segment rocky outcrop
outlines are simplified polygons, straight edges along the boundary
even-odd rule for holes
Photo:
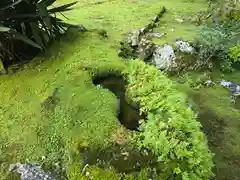
[[[195,55],[195,51],[194,47],[189,44],[191,43],[186,42],[181,39],[176,39],[174,48],[168,44],[162,46],[158,45],[153,42],[153,38],[157,38],[160,39],[166,34],[162,32],[154,32],[154,28],[158,25],[159,20],[166,11],[164,7],[161,12],[155,16],[151,22],[147,25],[142,28],[135,30],[132,33],[124,34],[128,36],[120,43],[121,45],[118,55],[123,58],[132,59],[138,59],[142,60],[146,63],[155,65],[157,69],[161,70],[165,70],[169,73],[173,73],[180,72],[184,70],[192,70],[197,69],[202,66],[201,62],[197,63],[194,57]]]
[[[120,43],[121,46],[118,55],[123,58],[134,58],[132,59],[138,58],[147,61],[151,58],[155,49],[155,44],[151,41],[151,37],[156,37],[157,35],[159,39],[163,34],[157,33],[152,33],[154,27],[158,26],[158,22],[159,20],[167,10],[164,6],[161,11],[156,15],[150,23],[145,26],[130,33],[129,33],[127,38],[121,42]]]
[[[129,34],[127,40],[122,41],[120,50],[118,54],[120,57],[127,58],[131,58],[133,59],[138,58],[148,63],[153,64],[159,69],[162,70],[168,70],[176,66],[175,59],[176,59],[173,48],[169,45],[166,44],[162,47],[153,43],[152,39],[153,37],[160,38],[165,35],[164,34],[164,33],[153,32],[153,28],[157,26],[158,26],[158,22],[159,20],[166,11],[164,7],[159,14],[158,14],[154,17],[152,22],[142,28],[133,31],[133,32]]]

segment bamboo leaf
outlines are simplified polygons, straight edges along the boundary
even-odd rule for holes
[[[43,32],[42,31],[36,23],[32,22],[30,24],[32,30],[33,36],[38,45],[39,45],[44,48],[45,47],[40,35],[41,33],[45,33]]]
[[[43,21],[43,22],[46,26],[45,27],[46,31],[47,31],[51,32],[52,30],[52,25],[50,17],[48,13],[46,5],[42,3],[41,5],[39,4],[37,4],[37,8],[38,8],[40,14],[44,16]]]

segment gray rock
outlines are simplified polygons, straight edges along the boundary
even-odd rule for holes
[[[154,15],[153,22],[156,23],[159,21],[159,16],[157,14],[155,17]]]
[[[212,80],[208,80],[204,82],[204,85],[207,87],[213,86],[215,84]]]
[[[177,18],[175,20],[180,23],[183,23],[185,21],[183,19]]]
[[[138,45],[138,51],[137,49],[138,57],[141,59],[146,61],[147,60],[152,56],[154,49],[155,49],[154,44],[151,40],[148,40],[144,38],[142,38]]]
[[[141,34],[140,30],[134,30],[129,38],[128,43],[132,46],[137,46],[139,44],[140,38],[140,34]]]
[[[140,27],[140,31],[143,35],[144,34],[147,32],[147,27],[146,26],[141,28]]]
[[[152,60],[154,64],[155,64],[157,69],[164,70],[168,70],[172,68],[172,67],[176,67],[176,61],[175,63],[176,58],[173,48],[169,45],[165,44],[163,48],[162,47],[156,46],[155,51],[154,50]]]
[[[156,33],[151,33],[151,36],[154,37],[161,39],[161,38],[166,34],[162,33],[154,32]]]
[[[194,48],[187,42],[182,41],[184,40],[176,40],[175,44],[178,51],[179,50],[181,52],[190,53],[191,55],[194,51]]]
[[[10,171],[14,171],[21,175],[21,177],[20,175],[21,180],[56,180],[56,178],[54,177],[49,173],[44,172],[39,165],[35,164],[23,164],[17,163],[15,164],[11,164],[9,169]]]
[[[100,84],[96,85],[97,88],[102,88],[104,87]]]
[[[220,83],[220,85],[229,89],[229,91],[234,95],[232,96],[238,97],[236,96],[240,96],[240,85],[238,84],[233,83],[233,82],[222,80]]]
[[[221,86],[226,87],[230,87],[228,86],[232,85],[232,82],[228,81],[222,80],[220,83]]]

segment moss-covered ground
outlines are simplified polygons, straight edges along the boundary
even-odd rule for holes
[[[178,89],[184,92],[189,95],[189,100],[195,104],[194,108],[198,113],[198,120],[203,124],[203,130],[206,134],[208,138],[210,149],[215,153],[214,160],[215,165],[214,172],[217,175],[212,179],[223,180],[239,180],[240,168],[239,158],[240,156],[240,147],[239,143],[240,135],[239,131],[240,125],[239,118],[240,120],[240,109],[237,108],[232,101],[230,92],[226,89],[216,84],[212,87],[203,87],[203,86],[199,89],[193,89],[193,82],[197,82],[200,77],[202,81],[208,79],[207,75],[202,75],[205,73],[198,73],[195,72],[185,75],[186,83],[182,84],[177,84]],[[236,72],[229,74],[225,74],[218,72],[214,72],[209,74],[215,82],[216,83],[223,79],[226,80],[230,80],[233,82],[238,83],[240,80],[240,73]]]
[[[185,0],[124,0],[120,1],[114,0],[108,0],[100,3],[96,0],[81,0],[73,10],[65,13],[70,19],[66,21],[78,24],[82,24],[89,29],[103,29],[107,30],[109,38],[103,38],[93,31],[82,34],[72,30],[65,36],[53,43],[46,53],[41,54],[30,63],[24,65],[21,71],[11,75],[0,77],[0,86],[1,90],[0,99],[0,146],[1,178],[5,179],[3,173],[5,164],[18,162],[37,161],[44,155],[49,162],[55,162],[60,159],[68,163],[72,163],[69,159],[73,153],[79,153],[79,149],[86,146],[92,149],[106,149],[112,146],[113,142],[119,144],[126,143],[132,134],[122,127],[116,117],[116,100],[113,94],[106,90],[96,88],[91,82],[91,72],[116,69],[120,71],[125,68],[125,63],[116,55],[116,45],[123,38],[122,34],[146,25],[164,5],[168,10],[167,14],[162,18],[156,31],[160,32],[164,31],[167,35],[161,40],[156,41],[160,43],[167,42],[172,43],[176,38],[193,39],[198,27],[186,21],[182,23],[176,22],[176,18],[184,18],[192,16],[202,8],[206,8],[205,2],[200,0],[193,2]],[[207,89],[205,94],[200,92],[206,100],[203,105],[207,109],[211,106],[217,117],[224,117],[224,128],[220,138],[222,144],[213,145],[213,149],[216,153],[217,171],[231,173],[233,180],[238,171],[235,166],[238,162],[240,149],[237,143],[239,125],[237,121],[239,117],[239,113],[231,107],[227,100],[227,94],[225,90]],[[70,167],[70,175],[72,179],[82,179],[75,169],[79,167],[73,163]],[[46,103],[57,87],[58,89],[54,102]],[[103,170],[93,169],[93,174],[102,178]],[[106,175],[106,179],[114,179],[110,170]],[[236,157],[236,161],[225,161],[225,155],[230,158]],[[71,0],[59,0],[56,4],[67,3]],[[212,123],[219,118],[207,121],[207,123]],[[213,139],[217,137],[219,133],[214,133]],[[217,92],[224,95],[218,96]],[[218,143],[218,139],[213,141]]]

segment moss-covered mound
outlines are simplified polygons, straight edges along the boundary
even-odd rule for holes
[[[195,120],[194,114],[186,105],[186,100],[184,96],[176,90],[172,83],[172,81],[166,77],[163,73],[158,71],[155,67],[146,65],[140,61],[130,61],[126,73],[129,80],[129,85],[128,92],[130,96],[140,103],[143,112],[148,114],[148,120],[143,123],[141,127],[143,131],[136,135],[137,144],[138,144],[140,148],[146,148],[152,151],[157,156],[162,168],[160,175],[163,179],[167,179],[173,176],[178,179],[190,180],[199,180],[208,179],[213,175],[211,170],[213,166],[212,155],[209,151],[206,138],[203,132],[200,131],[201,124]]]

